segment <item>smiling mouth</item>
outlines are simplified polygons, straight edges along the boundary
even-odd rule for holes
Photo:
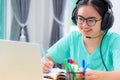
[[[91,31],[91,29],[89,30],[83,30],[84,33],[87,33]]]

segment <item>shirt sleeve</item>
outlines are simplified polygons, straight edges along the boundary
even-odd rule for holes
[[[70,51],[70,43],[72,34],[71,34],[67,36],[62,38],[51,47],[47,50],[48,53],[51,57],[56,63],[63,63],[65,58],[69,58],[70,54],[69,55]]]
[[[115,39],[114,40],[112,47],[112,51],[113,55],[112,53],[113,57],[113,62],[114,70],[120,70],[120,37],[118,37]]]

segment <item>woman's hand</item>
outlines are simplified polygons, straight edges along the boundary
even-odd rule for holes
[[[109,72],[101,71],[88,70],[85,74],[85,80],[108,80],[108,76]]]
[[[41,58],[42,64],[43,73],[49,73],[54,64],[53,60],[48,57],[48,54],[47,57],[49,62],[46,62],[45,58],[43,56],[42,60]]]

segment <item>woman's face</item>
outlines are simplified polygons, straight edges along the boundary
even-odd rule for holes
[[[93,7],[88,5],[83,5],[85,6],[81,6],[78,10],[78,14],[76,15],[78,15],[77,22],[78,27],[84,37],[87,36],[94,36],[92,37],[99,35],[101,32],[101,24],[102,18],[99,14]]]

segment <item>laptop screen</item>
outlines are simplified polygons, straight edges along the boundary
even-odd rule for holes
[[[14,41],[0,40],[0,80],[43,80],[42,77],[42,72],[41,61],[40,57],[41,59],[39,44],[34,43],[30,43],[20,42]]]

